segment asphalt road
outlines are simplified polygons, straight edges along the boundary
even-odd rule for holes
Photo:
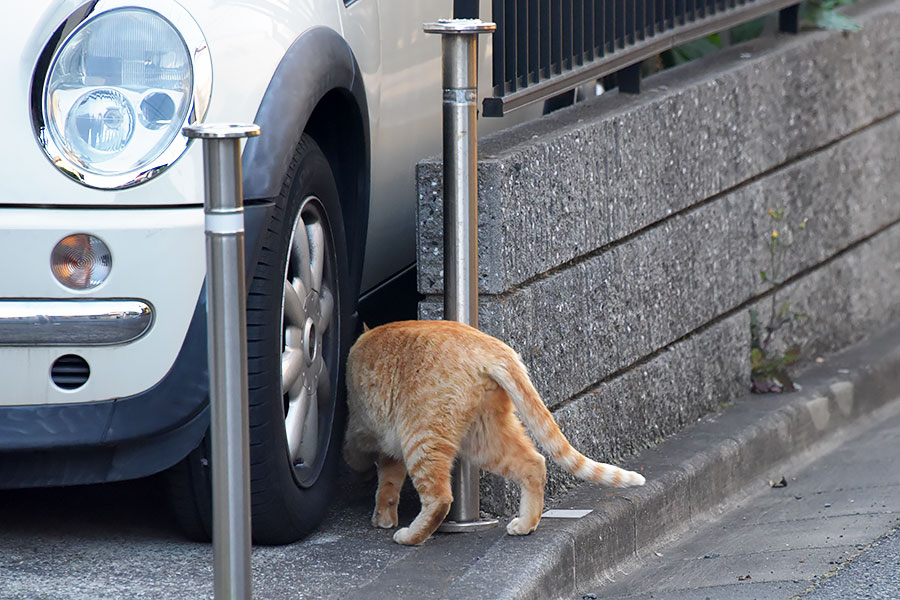
[[[88,600],[115,599],[192,600],[213,597],[213,569],[211,545],[188,542],[176,527],[158,482],[151,478],[115,484],[62,488],[0,491],[0,600]],[[329,516],[319,531],[299,543],[277,547],[254,547],[252,561],[254,597],[267,600],[307,598],[345,598],[349,591],[365,585],[409,551],[391,541],[389,531],[373,529],[369,523],[374,497],[373,482],[360,482],[345,473]],[[408,495],[400,503],[407,521],[418,507]]]
[[[821,579],[814,588],[802,596],[802,600],[834,600],[895,599],[900,598],[900,530],[895,529],[867,547],[832,576]]]
[[[679,536],[644,553],[641,558],[621,566],[603,586],[586,587],[578,598],[610,598],[684,600],[784,600],[800,596],[805,600],[847,598],[900,599],[900,537],[895,530],[900,524],[900,460],[896,457],[900,442],[900,417],[897,400],[831,440],[822,449],[771,469],[765,480],[757,481],[746,498],[737,498],[709,513],[707,522],[695,525]]]

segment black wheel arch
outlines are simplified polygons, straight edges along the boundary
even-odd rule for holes
[[[247,141],[242,158],[244,199],[248,204],[271,201],[279,194],[286,178],[293,153],[304,133],[313,138],[327,158],[335,176],[346,233],[351,286],[359,293],[368,222],[370,179],[370,139],[366,93],[358,64],[349,45],[336,31],[325,27],[313,27],[300,35],[289,48],[276,69],[260,104],[255,120],[263,134]]]

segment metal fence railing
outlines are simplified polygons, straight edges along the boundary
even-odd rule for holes
[[[638,81],[637,67],[642,60],[689,41],[741,24],[777,10],[781,10],[780,27],[786,31],[796,31],[798,0],[492,0],[491,19],[498,25],[493,40],[493,97],[484,98],[483,111],[484,116],[498,116],[529,103],[547,98],[594,79],[632,68],[625,81]],[[475,12],[456,16],[477,16],[477,0],[456,0],[455,9],[458,13]]]

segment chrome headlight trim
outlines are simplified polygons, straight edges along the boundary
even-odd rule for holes
[[[62,49],[82,28],[101,15],[117,9],[140,10],[156,14],[171,25],[180,36],[186,45],[191,65],[193,84],[187,115],[181,126],[189,125],[202,121],[206,115],[212,90],[212,64],[207,42],[199,26],[186,9],[173,0],[144,0],[138,5],[132,0],[98,0],[84,5],[72,13],[56,30],[46,45],[38,61],[32,78],[31,107],[33,126],[36,139],[51,162],[62,172],[85,186],[108,190],[128,188],[147,181],[160,174],[183,154],[191,141],[179,133],[159,155],[147,164],[127,172],[111,174],[92,173],[70,159],[49,133],[45,105],[46,88],[51,71]]]

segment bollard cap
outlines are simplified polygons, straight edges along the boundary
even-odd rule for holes
[[[201,123],[187,126],[182,129],[182,134],[189,138],[212,139],[227,139],[251,137],[260,135],[260,127],[255,124],[237,124],[215,123]]]
[[[425,33],[456,34],[469,34],[490,33],[496,30],[496,24],[492,22],[485,22],[478,19],[442,19],[436,22],[428,23],[423,25]]]

